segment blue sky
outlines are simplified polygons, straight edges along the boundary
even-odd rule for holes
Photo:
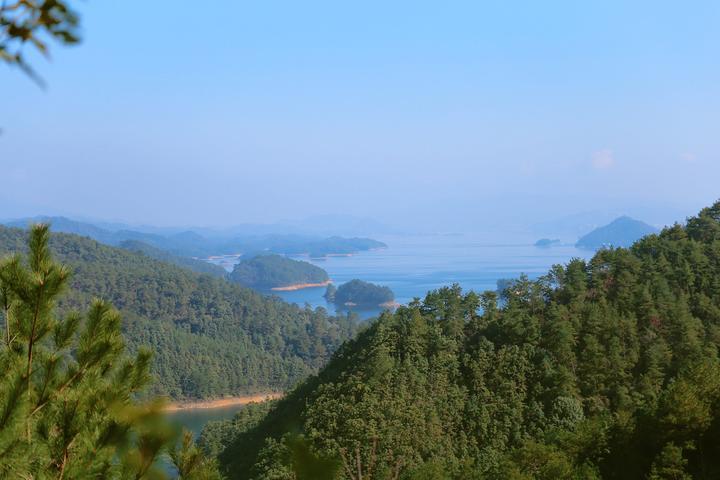
[[[475,229],[486,223],[530,223],[585,211],[606,210],[635,214],[655,223],[678,219],[719,198],[720,171],[720,5],[716,2],[517,2],[242,2],[112,1],[90,0],[76,4],[83,18],[84,42],[76,48],[53,48],[53,61],[34,60],[49,88],[41,90],[18,71],[1,67],[0,162],[5,178],[0,195],[0,217],[45,212],[155,224],[216,225],[270,221],[328,213],[347,213],[407,225],[425,222],[438,228]]]

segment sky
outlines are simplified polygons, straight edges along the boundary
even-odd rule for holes
[[[123,1],[71,2],[82,15],[83,43],[75,48],[52,46],[52,61],[31,57],[48,88],[41,89],[19,71],[0,65],[0,217],[52,214],[159,225],[230,225],[248,222],[266,223],[323,214],[348,214],[400,225],[459,231],[546,221],[584,212],[609,211],[632,214],[653,223],[677,221],[720,198],[720,2],[614,1],[363,2]]]

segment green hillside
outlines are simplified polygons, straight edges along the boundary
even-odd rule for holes
[[[382,317],[341,348],[318,376],[311,377],[280,402],[246,411],[232,422],[213,424],[202,437],[207,449],[222,452],[219,457],[230,478],[276,479],[301,477],[302,472],[317,471],[326,479],[665,479],[720,479],[720,202],[686,223],[642,239],[629,249],[603,249],[590,261],[577,260],[554,268],[540,280],[517,279],[500,308],[496,293],[463,293],[459,287],[444,288]]]
[[[575,246],[580,248],[593,249],[597,249],[607,247],[628,247],[643,236],[659,232],[656,228],[643,222],[631,218],[626,216],[623,216],[616,219],[607,225],[597,228],[579,239]]]
[[[319,284],[329,281],[328,274],[323,269],[308,262],[295,260],[278,255],[269,255],[265,254],[242,260],[236,265],[228,278],[232,281],[251,288],[265,290],[273,288],[304,284]]]
[[[278,299],[268,298],[235,284],[150,258],[146,255],[103,245],[93,240],[67,234],[52,234],[51,248],[57,259],[67,264],[72,269],[71,290],[61,306],[64,310],[88,305],[94,296],[112,303],[123,315],[123,330],[129,346],[133,351],[142,345],[150,346],[155,352],[153,372],[156,376],[153,393],[168,394],[175,398],[202,398],[255,391],[282,390],[317,370],[340,343],[351,335],[354,323],[347,317],[328,317],[323,310],[313,311],[285,303]],[[26,231],[14,228],[0,227],[0,255],[26,251]]]
[[[183,267],[198,273],[206,274],[221,278],[227,277],[227,273],[223,267],[205,261],[192,258],[174,255],[166,251],[138,240],[125,240],[118,245],[124,249],[144,254],[151,258]]]
[[[338,308],[350,307],[371,308],[376,308],[393,301],[395,297],[393,292],[389,287],[374,284],[356,279],[354,279],[339,286],[336,291],[332,294],[332,300]]]

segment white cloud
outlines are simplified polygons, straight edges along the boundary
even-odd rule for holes
[[[608,149],[603,149],[593,153],[592,158],[592,164],[595,169],[602,170],[608,169],[614,166],[615,160],[612,150]]]

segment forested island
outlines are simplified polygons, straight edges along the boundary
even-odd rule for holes
[[[330,280],[326,271],[308,262],[291,259],[283,256],[270,254],[261,254],[240,261],[229,275],[230,280],[241,285],[258,290],[288,290],[312,287],[320,287],[327,286]]]
[[[372,283],[355,279],[341,285],[336,289],[333,285],[329,285],[325,295],[327,301],[333,303],[340,308],[366,308],[389,307],[394,306],[395,295],[389,287],[377,285]]]
[[[630,248],[602,249],[590,261],[578,260],[555,267],[537,281],[515,280],[502,307],[495,292],[463,292],[457,285],[429,293],[426,298],[385,314],[340,348],[320,374],[307,379],[283,399],[242,410],[233,421],[210,424],[200,439],[207,452],[218,454],[223,470],[232,478],[291,478],[313,465],[327,479],[356,479],[373,471],[372,478],[435,479],[679,479],[720,477],[720,262],[720,202],[686,222],[640,240]]]
[[[538,240],[534,243],[534,246],[541,248],[548,248],[554,246],[560,245],[560,239],[543,238]]]
[[[201,399],[258,392],[282,391],[314,372],[327,361],[331,352],[354,333],[354,321],[347,316],[331,317],[322,310],[310,310],[267,297],[224,279],[198,273],[150,257],[146,254],[108,246],[84,237],[56,233],[51,236],[50,249],[57,259],[67,265],[72,273],[69,282],[70,289],[60,302],[61,312],[88,307],[93,298],[103,298],[121,311],[123,333],[131,352],[137,352],[142,345],[152,348],[154,355],[151,371],[154,377],[149,393],[169,395],[173,400]],[[27,251],[27,230],[0,226],[0,257]]]
[[[623,216],[616,219],[609,224],[598,228],[580,238],[576,243],[576,247],[588,249],[597,249],[609,247],[628,247],[643,236],[659,232],[656,228],[641,221],[636,220],[627,216]]]

